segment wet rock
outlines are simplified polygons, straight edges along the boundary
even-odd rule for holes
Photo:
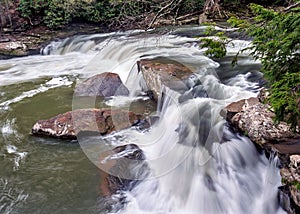
[[[281,207],[289,214],[295,214],[299,213],[300,210],[298,209],[297,208],[291,197],[289,188],[286,186],[282,186],[280,187],[279,188],[279,202]]]
[[[226,118],[230,123],[232,119],[237,113],[239,113],[243,111],[248,107],[252,106],[259,103],[259,101],[257,98],[253,97],[252,98],[239,100],[240,101],[234,102],[232,103],[227,106],[226,107],[225,109],[221,111],[221,115]]]
[[[133,189],[139,182],[147,177],[150,171],[148,165],[145,161],[145,156],[143,152],[137,145],[133,144],[126,145],[117,147],[110,151],[101,154],[98,166],[101,180],[100,189],[101,193],[101,197],[100,206],[103,207],[118,206],[119,210],[126,202],[125,197],[120,191],[129,191]],[[111,196],[119,192],[118,196],[113,197]]]
[[[280,171],[281,177],[282,175],[282,182],[285,186],[284,187],[287,193],[290,197],[292,199],[291,204],[293,204],[285,209],[290,213],[298,213],[300,210],[300,155],[293,155],[289,156],[289,164],[284,166]]]
[[[158,100],[161,94],[163,87],[165,86],[169,88],[178,92],[183,93],[190,89],[187,85],[187,81],[193,74],[192,70],[186,66],[180,63],[168,58],[164,57],[159,57],[152,59],[144,59],[139,61],[138,64],[139,71],[142,72],[145,81],[149,89],[153,92],[153,96],[155,100]]]
[[[141,180],[145,178],[148,173],[147,170],[148,169],[147,164],[143,161],[145,160],[145,156],[143,152],[137,145],[133,144],[126,145],[117,147],[112,150],[105,153],[101,155],[98,167],[101,169],[102,180],[101,187],[102,193],[105,195],[111,195],[119,190],[130,190]]]
[[[77,96],[98,96],[103,97],[118,96],[122,95],[123,96],[127,96],[129,95],[129,91],[126,87],[122,82],[118,74],[106,72],[105,73],[99,74],[91,77],[76,86],[74,95]]]
[[[59,138],[70,139],[75,139],[78,133],[88,132],[98,133],[101,135],[105,135],[110,133],[114,131],[118,131],[132,126],[140,122],[142,116],[129,111],[122,110],[100,109],[77,109],[79,110],[70,111],[56,116],[47,120],[40,120],[33,126],[32,130],[32,134],[37,135],[41,135]]]

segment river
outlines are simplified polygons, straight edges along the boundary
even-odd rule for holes
[[[231,68],[231,59],[240,49],[249,45],[249,41],[235,40],[227,46],[228,54],[224,59],[215,62],[204,55],[204,50],[199,48],[198,41],[194,36],[204,35],[205,27],[190,27],[171,30],[167,33],[135,31],[104,34],[84,35],[53,42],[43,49],[39,55],[0,61],[0,213],[179,213],[285,213],[279,206],[277,186],[281,186],[277,158],[273,157],[268,160],[263,153],[258,152],[252,142],[247,138],[231,131],[224,119],[220,116],[220,112],[228,103],[256,95],[263,83],[262,76],[259,71],[260,63],[252,60],[246,53],[240,56],[238,66]],[[115,97],[105,101],[105,106],[129,108],[132,103],[139,99],[144,86],[136,65],[138,59],[156,56],[171,58],[193,69],[195,79],[190,80],[193,96],[179,101],[180,93],[165,88],[165,99],[157,104],[160,106],[157,112],[151,107],[152,114],[160,115],[160,119],[150,130],[143,132],[133,129],[124,130],[105,137],[80,138],[78,142],[31,136],[30,132],[33,125],[38,119],[46,119],[58,114],[77,108],[77,100],[73,98],[73,91],[77,83],[96,74],[109,71],[118,73],[130,92],[130,97]],[[100,202],[102,197],[99,188],[101,181],[96,163],[97,155],[111,147],[129,143],[136,144],[144,151],[151,173],[131,191],[117,193],[114,197],[126,197],[126,203],[108,209]],[[87,107],[95,107],[95,99],[84,104]],[[203,88],[209,97],[197,96]],[[85,141],[93,141],[93,150],[88,146]]]

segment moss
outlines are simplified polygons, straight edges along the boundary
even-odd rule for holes
[[[295,180],[291,182],[291,185],[295,187],[296,187],[297,190],[300,190],[300,182],[299,182]]]

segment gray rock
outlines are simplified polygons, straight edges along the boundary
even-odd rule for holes
[[[77,96],[98,96],[102,97],[119,96],[127,96],[129,95],[129,91],[126,87],[122,82],[118,74],[106,72],[105,73],[99,74],[89,78],[76,86],[74,95]]]

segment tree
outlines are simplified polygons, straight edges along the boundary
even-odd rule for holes
[[[252,46],[248,49],[252,50],[251,54],[254,58],[260,60],[262,64],[262,71],[269,84],[270,95],[268,99],[276,115],[275,121],[287,121],[296,132],[300,119],[300,46],[300,3],[298,2],[291,6],[280,11],[271,10],[255,4],[251,4],[251,8],[256,16],[253,23],[248,22],[250,21],[240,20],[235,17],[231,18],[229,21],[233,26],[238,27],[242,30],[247,32],[253,39]]]

